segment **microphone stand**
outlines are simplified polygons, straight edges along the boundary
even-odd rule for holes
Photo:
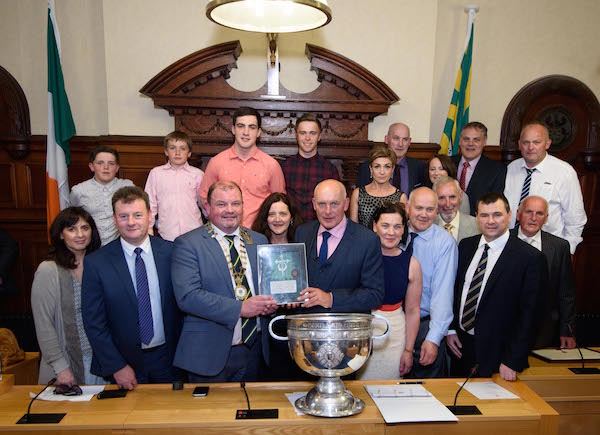
[[[460,387],[455,396],[454,403],[452,406],[446,406],[454,415],[481,415],[481,411],[474,405],[466,405],[458,406],[456,405],[458,396],[470,378],[476,374],[478,369],[479,364],[476,364],[470,371],[467,377],[463,383]]]
[[[30,412],[32,404],[38,397],[41,394],[50,386],[56,382],[56,378],[51,379],[47,385],[30,401],[27,412],[16,424],[55,424],[59,423],[66,414],[66,413],[31,414]]]
[[[577,375],[586,374],[600,374],[600,369],[593,367],[585,367],[585,360],[582,353],[580,348],[576,340],[576,347],[580,355],[581,360],[582,364],[582,367],[570,368],[568,369]],[[570,324],[567,325],[572,336],[575,338],[575,335],[572,328]]]

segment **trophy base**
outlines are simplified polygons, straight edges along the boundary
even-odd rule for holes
[[[317,386],[310,390],[306,396],[299,399],[295,402],[295,406],[303,413],[319,417],[344,417],[358,414],[364,410],[366,404],[361,399],[355,398],[351,392],[347,390],[339,377],[323,377],[318,380]]]

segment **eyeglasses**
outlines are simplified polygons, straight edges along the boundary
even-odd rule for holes
[[[77,385],[70,386],[65,384],[60,384],[56,386],[54,390],[54,394],[58,394],[68,396],[72,396],[81,395],[82,393],[82,389]]]

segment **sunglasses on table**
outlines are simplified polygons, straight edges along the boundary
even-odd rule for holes
[[[69,386],[65,384],[59,384],[55,386],[54,394],[58,394],[68,396],[72,396],[81,395],[82,393],[82,389],[77,385]]]

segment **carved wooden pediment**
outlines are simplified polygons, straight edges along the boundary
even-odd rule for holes
[[[31,133],[30,126],[30,118],[27,100],[21,86],[9,72],[0,66],[0,142],[11,156],[17,158],[24,157],[28,152]]]
[[[323,127],[322,143],[332,145],[339,143],[368,146],[368,123],[378,115],[387,112],[389,106],[397,101],[398,97],[388,86],[368,70],[347,58],[329,50],[309,44],[306,45],[306,54],[311,63],[311,69],[315,71],[320,84],[314,91],[304,94],[295,93],[280,86],[280,94],[287,98],[281,100],[265,99],[260,96],[267,94],[267,85],[253,92],[245,92],[232,88],[227,81],[231,69],[237,67],[236,62],[242,51],[240,41],[232,41],[207,48],[194,53],[176,62],[162,71],[147,83],[139,92],[152,98],[156,106],[166,109],[175,119],[175,126],[191,135],[196,142],[231,143],[231,114],[241,106],[251,106],[263,115],[261,144],[287,144],[295,142],[294,122],[296,118],[306,113],[311,113],[322,119]]]

